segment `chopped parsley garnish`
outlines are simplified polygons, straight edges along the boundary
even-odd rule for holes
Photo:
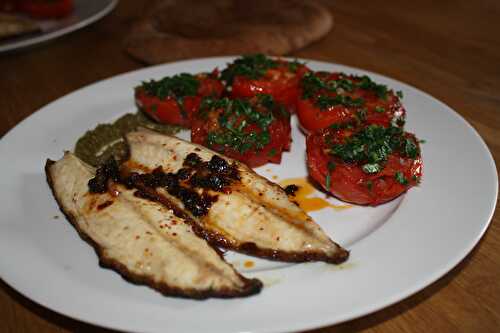
[[[320,95],[316,100],[315,105],[323,110],[335,106],[342,105],[348,107],[359,107],[364,104],[364,100],[361,98],[353,98],[349,96],[345,95],[337,95],[333,97],[325,95]]]
[[[344,91],[351,92],[354,88],[354,84],[352,80],[347,79],[342,76],[340,79],[336,80],[325,81],[311,72],[304,74],[302,79],[301,84],[303,91],[302,99],[306,99],[312,97],[321,90],[325,90],[331,92],[341,92],[340,89]]]
[[[409,138],[405,138],[404,143],[404,149],[405,155],[413,159],[417,157],[419,153],[417,145],[414,140]]]
[[[356,76],[351,78],[342,73],[340,74],[338,79],[326,81],[311,72],[304,75],[301,82],[301,86],[303,91],[302,99],[311,98],[321,91],[332,92],[339,94],[342,94],[346,92],[351,92],[357,88],[372,91],[381,99],[387,99],[388,89],[386,85],[378,84],[373,81],[366,75],[360,77]]]
[[[215,110],[222,109],[218,117],[219,128],[208,133],[207,142],[208,146],[217,145],[229,146],[242,153],[252,149],[261,149],[271,141],[269,129],[270,124],[274,121],[273,108],[278,107],[271,95],[262,95],[257,96],[257,105],[252,105],[248,100],[240,99],[231,99],[225,98],[218,100],[207,98],[203,100],[200,109],[201,114],[206,114],[211,110]],[[247,126],[252,124],[257,125],[261,131],[248,131]]]
[[[378,163],[367,163],[362,166],[362,170],[366,173],[370,174],[379,172],[382,169],[380,164]]]
[[[401,128],[395,127],[386,128],[376,125],[370,125],[349,137],[341,144],[332,143],[327,137],[325,141],[329,147],[328,152],[330,155],[348,163],[356,163],[361,164],[364,172],[369,174],[376,173],[382,170],[387,159],[390,154],[397,152],[403,157],[416,158],[421,155],[415,138],[410,136],[406,136]]]
[[[330,173],[327,173],[325,181],[326,188],[329,189],[330,189],[331,181],[331,177]]]
[[[353,124],[349,123],[334,123],[328,127],[332,129],[333,130],[346,129],[353,129]],[[329,138],[330,137],[326,137],[327,141]]]
[[[380,113],[384,113],[385,111],[384,107],[378,106],[376,106],[374,110],[376,111],[374,112]]]
[[[208,132],[207,143],[209,146],[218,145],[224,146],[226,145],[231,147],[241,153],[244,153],[249,150],[253,148],[257,149],[257,150],[261,149],[266,145],[270,143],[270,134],[267,130],[259,133],[252,132],[248,133],[236,130],[229,130],[231,131],[219,132]]]
[[[245,55],[237,59],[225,69],[221,73],[221,79],[226,81],[227,85],[232,85],[233,80],[237,76],[243,76],[249,79],[258,79],[265,75],[267,70],[278,66],[278,62],[261,54],[254,54],[252,55]]]
[[[366,108],[363,108],[356,111],[355,116],[356,120],[360,123],[364,122],[365,121],[367,116],[367,112],[368,112]]]
[[[301,85],[303,92],[302,98],[305,99],[313,97],[315,93],[316,93],[322,89],[328,89],[328,87],[326,83],[318,77],[311,72],[309,72],[304,75],[301,81]]]
[[[305,65],[305,63],[300,62],[296,59],[288,63],[288,68],[290,72],[296,73],[299,67]]]
[[[401,91],[397,91],[396,94],[401,100],[403,97],[403,92]]]
[[[196,95],[200,84],[199,80],[194,75],[186,73],[182,73],[171,77],[165,77],[160,80],[156,80],[144,81],[140,87],[143,88],[146,93],[151,96],[155,96],[161,99],[165,99],[167,97],[174,97],[180,99],[186,96],[192,96]]]
[[[405,119],[404,116],[400,116],[398,117],[393,117],[391,120],[391,125],[395,127],[403,127],[405,123]]]
[[[378,97],[385,100],[387,97],[388,89],[386,85],[378,84],[371,80],[371,78],[365,75],[360,77],[357,77],[361,79],[361,81],[356,85],[360,88],[366,90],[370,90],[374,92],[377,96]]]
[[[274,148],[272,148],[268,153],[267,155],[270,157],[273,157],[277,154],[277,150]]]
[[[333,171],[334,169],[335,171],[336,165],[334,161],[329,161],[327,165],[327,168],[329,172]]]
[[[320,76],[311,72],[305,74],[301,80],[302,98],[305,99],[317,97],[315,104],[320,108],[323,109],[336,105],[343,105],[347,107],[359,107],[365,104],[363,98],[354,98],[345,94],[346,93],[352,92],[356,89],[371,91],[380,98],[386,100],[389,90],[386,85],[376,83],[366,75],[362,76],[356,76],[350,77],[342,73],[339,74],[337,79],[328,80],[324,78],[328,73],[319,72]],[[337,94],[333,97],[324,93],[332,93]],[[384,112],[384,109],[378,109],[377,112]]]
[[[402,172],[399,171],[395,173],[395,177],[396,181],[397,181],[401,184],[403,185],[407,185],[408,184],[408,180],[405,178]]]
[[[268,109],[272,109],[276,107],[276,103],[273,98],[272,95],[266,94],[257,94],[257,96],[259,99],[259,103],[263,106]]]

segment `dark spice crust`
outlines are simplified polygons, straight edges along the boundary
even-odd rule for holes
[[[85,234],[85,232],[78,227],[75,216],[64,210],[60,200],[57,196],[54,187],[50,167],[56,162],[49,159],[46,160],[45,168],[46,178],[53,195],[61,211],[76,230],[81,238],[93,247],[99,259],[99,263],[101,267],[112,269],[119,273],[124,279],[132,283],[140,285],[146,285],[154,289],[167,296],[171,296],[196,299],[200,300],[212,297],[223,298],[229,298],[249,296],[260,292],[263,286],[262,282],[257,279],[248,279],[236,272],[245,283],[241,290],[237,290],[226,288],[202,290],[204,291],[193,289],[186,289],[168,285],[168,284],[155,281],[149,277],[131,272],[126,266],[114,259],[106,257],[102,247]],[[220,256],[220,250],[214,248]]]

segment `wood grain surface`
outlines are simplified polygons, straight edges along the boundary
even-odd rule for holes
[[[408,83],[440,99],[463,116],[482,136],[491,150],[498,166],[500,158],[500,2],[494,0],[486,1],[367,1],[326,1],[335,16],[335,28],[327,37],[293,54],[294,56],[340,63],[373,71]],[[2,136],[22,120],[46,104],[74,90],[101,79],[143,67],[123,52],[123,40],[131,21],[141,5],[139,1],[123,0],[111,14],[89,27],[49,43],[30,49],[8,54],[0,54],[0,132]],[[500,215],[498,206],[491,225],[476,248],[454,269],[439,280],[413,296],[385,309],[355,320],[310,332],[319,333],[348,332],[500,332]],[[0,332],[109,332],[103,329],[62,316],[35,304],[0,281]]]

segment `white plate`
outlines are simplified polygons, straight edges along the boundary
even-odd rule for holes
[[[24,35],[17,37],[10,38],[4,41],[0,41],[0,52],[4,52],[18,49],[51,40],[84,27],[100,19],[110,12],[117,4],[119,0],[74,0],[74,12],[69,16],[59,20],[36,20],[42,30],[40,33]]]
[[[211,58],[175,63],[143,69],[99,82],[70,94],[46,106],[22,122],[0,141],[0,162],[2,166],[0,194],[2,205],[0,212],[0,273],[5,282],[27,297],[57,312],[91,323],[122,330],[148,332],[280,332],[302,330],[341,322],[373,312],[409,296],[433,282],[451,269],[473,248],[485,231],[493,214],[498,190],[498,181],[494,162],[485,144],[473,128],[445,104],[414,88],[383,76],[344,66],[313,61],[307,62],[312,69],[371,75],[373,79],[403,93],[408,116],[407,128],[428,142],[423,145],[424,171],[423,183],[395,201],[375,208],[357,207],[340,211],[326,209],[311,214],[330,236],[351,250],[350,260],[341,267],[322,263],[299,264],[293,265],[259,260],[251,270],[245,270],[241,263],[249,257],[233,254],[227,256],[245,275],[262,278],[266,285],[261,294],[243,299],[197,301],[166,297],[148,288],[127,283],[114,271],[98,268],[96,255],[61,215],[46,183],[43,168],[46,158],[59,159],[65,149],[72,149],[77,138],[98,123],[106,122],[134,109],[132,88],[144,80],[182,72],[208,71],[217,66],[222,67],[232,58]],[[285,154],[282,164],[261,167],[258,171],[268,177],[277,176],[281,179],[305,175],[303,135],[297,130],[294,118],[292,152]]]

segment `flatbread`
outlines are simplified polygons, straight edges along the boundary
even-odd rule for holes
[[[39,26],[35,23],[27,19],[22,18],[14,15],[4,14],[0,14],[0,39],[17,36],[19,35],[36,32],[40,30]]]
[[[272,55],[282,55],[293,51],[323,37],[333,27],[333,18],[328,9],[313,1],[257,0],[259,1],[225,0],[204,1],[196,0],[181,1],[171,0],[156,0],[148,3],[143,17],[134,22],[130,33],[126,40],[126,50],[134,57],[151,65],[177,59],[210,56],[261,53]]]

